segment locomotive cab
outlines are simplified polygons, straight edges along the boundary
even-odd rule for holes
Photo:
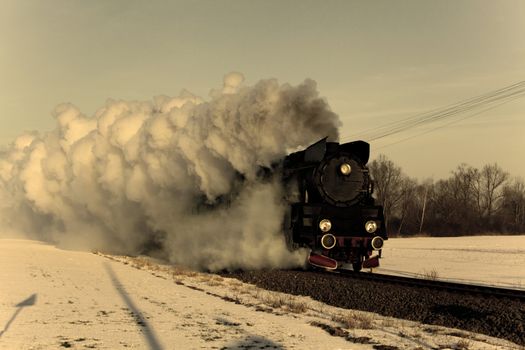
[[[363,141],[358,141],[341,144],[333,142],[327,142],[325,138],[302,151],[288,155],[283,165],[283,174],[286,182],[294,184],[290,188],[298,194],[292,204],[289,219],[285,226],[285,232],[290,247],[304,246],[311,249],[309,264],[325,268],[334,269],[346,264],[352,264],[354,270],[359,271],[363,267],[378,267],[380,253],[383,243],[387,238],[382,207],[375,205],[372,195],[373,185],[366,166],[369,156],[369,144]],[[377,255],[373,257],[373,251],[378,251]]]

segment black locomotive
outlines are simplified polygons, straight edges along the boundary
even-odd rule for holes
[[[286,199],[290,205],[284,221],[284,228],[287,244],[290,249],[305,247],[310,248],[309,264],[329,269],[336,269],[350,263],[355,271],[359,271],[364,267],[378,267],[383,244],[387,237],[382,207],[375,204],[372,197],[373,185],[366,165],[369,158],[369,144],[363,141],[358,141],[341,144],[329,141],[325,138],[303,150],[287,155],[282,164],[282,173],[286,191]],[[372,257],[374,251],[379,252]]]

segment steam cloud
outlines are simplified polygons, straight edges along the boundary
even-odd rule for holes
[[[306,146],[325,136],[335,140],[338,136],[339,119],[318,94],[315,82],[309,79],[297,86],[281,85],[274,79],[261,81],[250,87],[243,85],[244,77],[237,72],[225,76],[223,89],[212,90],[208,102],[184,90],[176,97],[159,96],[148,102],[110,100],[91,117],[87,117],[71,104],[60,104],[53,113],[57,123],[54,131],[43,133],[27,133],[20,136],[0,154],[0,222],[3,232],[24,232],[26,236],[53,242],[63,247],[75,249],[93,249],[125,254],[137,254],[146,251],[155,251],[174,262],[212,270],[238,268],[256,268],[298,265],[304,262],[304,252],[289,253],[285,247],[281,226],[285,204],[282,199],[282,189],[278,179],[262,181],[256,174],[260,169],[280,160],[291,150]]]

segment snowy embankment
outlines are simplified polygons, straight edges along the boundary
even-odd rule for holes
[[[235,280],[154,263],[150,259],[107,256],[85,252],[65,251],[43,243],[24,240],[0,239],[0,349],[45,349],[72,348],[119,349],[123,348],[150,349],[250,348],[349,349],[398,348],[402,349],[427,348],[454,348],[458,349],[497,348],[506,349],[519,347],[506,341],[466,332],[379,316],[374,314],[330,307],[305,297],[296,297],[262,290]]]

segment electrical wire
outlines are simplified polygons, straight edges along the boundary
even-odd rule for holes
[[[487,108],[459,119],[458,120],[454,120],[450,122],[428,130],[416,134],[388,144],[374,148],[377,150],[409,140],[420,136],[446,127],[457,123],[477,116],[485,112],[496,108],[510,101],[504,101],[499,104]],[[515,100],[521,96],[514,98]]]
[[[421,133],[390,144],[389,145],[395,144],[433,131],[458,122],[475,116],[521,97],[525,96],[525,81],[521,81],[510,85],[478,96],[451,104],[442,108],[433,110],[425,113],[416,115],[382,125],[367,129],[360,133],[347,136],[342,138],[342,140],[360,138],[369,141],[373,141],[397,134],[413,128],[460,116],[466,113],[481,109],[483,109],[468,116],[454,120],[448,124],[439,126]],[[381,148],[388,146],[387,144]]]

